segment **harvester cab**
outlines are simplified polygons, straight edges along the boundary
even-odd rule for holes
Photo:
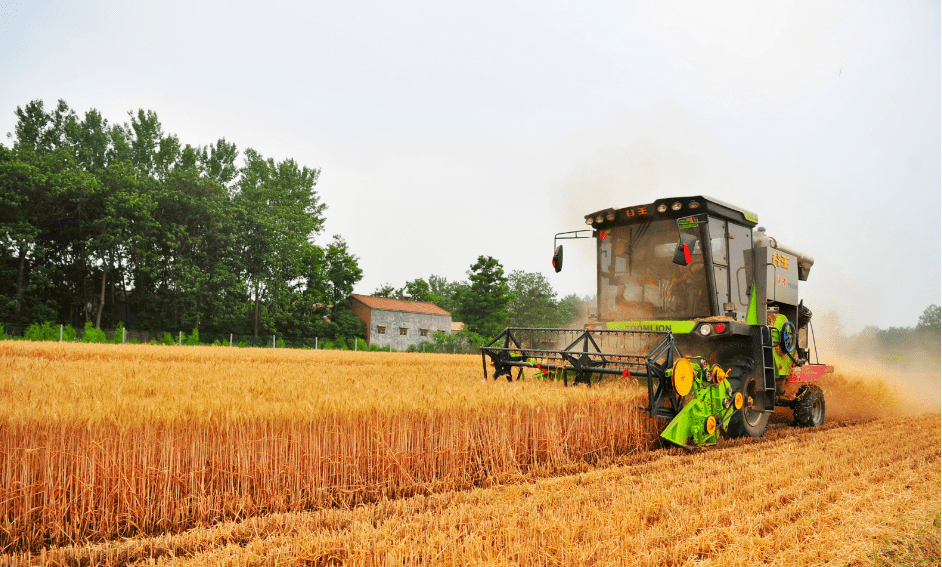
[[[582,329],[509,328],[482,347],[482,357],[493,365],[493,377],[522,378],[524,368],[536,368],[541,375],[557,375],[565,382],[590,384],[606,376],[634,377],[647,385],[648,405],[643,409],[652,417],[668,420],[661,437],[681,446],[715,444],[722,430],[731,436],[761,437],[776,406],[792,407],[797,426],[819,426],[824,422],[825,405],[823,393],[817,382],[834,367],[811,362],[813,339],[810,310],[799,300],[798,283],[807,280],[814,258],[788,247],[766,234],[755,214],[708,196],[660,199],[651,204],[598,211],[584,217],[590,228],[555,235],[553,265],[558,273],[563,265],[563,239],[594,238],[597,258],[597,309]]]

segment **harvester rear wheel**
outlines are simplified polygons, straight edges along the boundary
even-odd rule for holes
[[[766,397],[764,391],[752,375],[753,359],[746,356],[736,356],[732,363],[728,378],[734,393],[740,392],[744,399],[744,404],[741,410],[734,413],[729,423],[728,434],[732,437],[762,437],[767,429],[770,414],[765,412]]]
[[[796,425],[802,427],[816,427],[820,426],[824,423],[825,411],[825,403],[823,391],[817,385],[811,384],[807,384],[801,388],[796,397],[794,408],[794,420]]]

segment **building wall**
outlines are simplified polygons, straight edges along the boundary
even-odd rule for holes
[[[352,298],[349,302],[349,306],[351,313],[359,318],[364,323],[366,331],[366,338],[367,344],[370,344],[370,331],[369,331],[371,323],[371,309],[363,303],[355,298]]]
[[[451,327],[451,317],[447,315],[441,315],[374,309],[370,316],[369,343],[385,347],[391,344],[394,350],[406,350],[408,346],[426,341],[433,342],[432,334],[439,329],[449,334]],[[377,329],[380,325],[385,326],[385,334],[379,334]],[[428,333],[425,337],[421,336],[421,329],[427,329]],[[405,336],[400,333],[400,327],[406,327]]]

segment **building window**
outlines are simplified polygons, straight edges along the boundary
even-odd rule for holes
[[[429,336],[428,335],[428,329],[420,329],[420,336],[425,337]]]
[[[379,334],[381,335],[386,333],[386,326],[380,325],[378,325],[377,328],[377,334]]]
[[[401,336],[405,336],[407,335],[408,327],[400,327],[399,330],[400,330],[400,334]]]
[[[443,329],[438,329],[439,332],[445,333],[446,331]]]

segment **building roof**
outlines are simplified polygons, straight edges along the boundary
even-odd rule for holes
[[[454,332],[465,330],[464,329],[465,326],[463,322],[453,321],[451,323],[451,331]]]
[[[450,316],[451,313],[429,302],[423,302],[368,296],[353,294],[352,298],[357,300],[373,309],[397,311],[438,315]]]

